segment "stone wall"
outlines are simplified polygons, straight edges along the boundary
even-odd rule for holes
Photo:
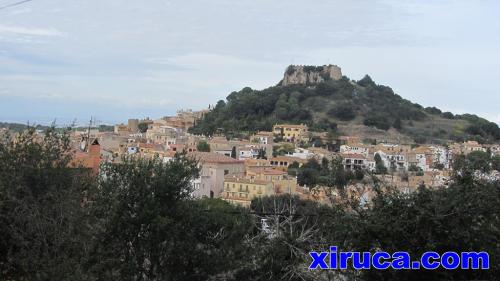
[[[294,65],[290,65],[285,72],[284,77],[281,84],[284,86],[295,84],[299,84],[308,85],[317,84],[329,80],[338,80],[342,78],[341,68],[335,65],[314,66]]]

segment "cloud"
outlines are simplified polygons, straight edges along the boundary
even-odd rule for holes
[[[65,36],[65,33],[53,28],[35,28],[19,26],[12,25],[8,25],[0,24],[0,34],[9,35],[9,34],[13,35],[26,36],[33,36],[56,37],[61,37]]]

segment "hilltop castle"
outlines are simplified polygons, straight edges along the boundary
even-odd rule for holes
[[[337,80],[341,79],[342,75],[341,68],[336,65],[313,66],[297,65],[290,65],[286,70],[281,85],[284,86],[295,84],[299,84],[306,85],[317,84],[329,80]]]

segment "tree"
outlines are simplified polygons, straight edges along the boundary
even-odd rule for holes
[[[498,171],[500,171],[500,155],[495,155],[497,156],[492,157],[492,169]]]
[[[69,167],[72,157],[69,139],[65,132],[59,133],[53,127],[47,129],[43,135],[38,135],[32,127],[18,137],[4,142],[0,141],[0,279],[9,280],[89,280],[83,267],[89,248],[86,242],[90,228],[83,204],[86,192],[92,183],[89,170]]]
[[[446,119],[454,119],[455,117],[455,115],[453,113],[449,112],[444,112],[441,114],[441,118],[442,117]]]
[[[306,186],[310,188],[315,187],[318,182],[319,175],[319,171],[316,169],[308,167],[304,167],[304,164],[299,170],[297,176],[297,180],[298,184],[302,186]]]
[[[401,130],[402,129],[402,125],[401,120],[400,118],[396,118],[393,124],[393,127],[398,130]]]
[[[315,280],[315,273],[307,269],[309,252],[314,249],[315,234],[317,229],[315,223],[323,210],[316,202],[301,200],[298,196],[288,195],[282,195],[253,199],[250,207],[264,222],[268,228],[262,227],[262,231],[253,236],[247,243],[252,244],[252,251],[248,253],[246,266],[235,274],[235,279],[248,281],[255,280]],[[311,218],[306,220],[305,215]]]
[[[139,123],[138,126],[139,132],[142,133],[146,133],[148,129],[148,124],[146,123]]]
[[[492,160],[490,156],[487,152],[479,151],[473,151],[466,155],[460,155],[456,157],[453,163],[453,168],[455,172],[464,174],[473,173],[473,171],[480,171],[486,173],[490,171],[492,167]]]
[[[360,208],[354,212],[359,213],[349,225],[354,226],[349,232],[350,238],[348,242],[359,251],[370,249],[381,249],[388,252],[403,251],[409,252],[412,257],[417,257],[426,251],[434,251],[440,253],[448,251],[462,252],[473,251],[488,251],[490,259],[490,270],[446,270],[442,269],[432,270],[368,270],[361,272],[360,280],[473,280],[482,279],[486,280],[495,279],[500,273],[500,265],[497,261],[500,256],[500,250],[496,244],[496,238],[500,233],[500,222],[498,218],[500,210],[497,206],[500,202],[498,182],[489,183],[481,182],[465,183],[457,178],[448,188],[433,189],[421,188],[415,193],[404,194],[396,190],[380,193],[375,197],[369,208],[364,210]],[[338,233],[336,239],[342,239],[342,233]]]
[[[346,103],[341,103],[335,106],[331,109],[328,112],[329,115],[343,121],[349,121],[355,118],[356,114],[354,110],[353,111],[354,106],[355,105],[350,102],[344,102]]]
[[[288,174],[292,176],[296,176],[298,175],[299,167],[300,166],[298,162],[296,161],[293,162],[293,163],[289,165],[287,170]]]
[[[387,168],[382,160],[381,156],[377,153],[376,153],[374,157],[375,163],[375,170],[377,174],[387,174]]]
[[[267,159],[266,152],[267,151],[263,148],[260,148],[258,152],[257,159]]]
[[[232,158],[237,159],[236,147],[234,146],[232,147],[231,156]]]
[[[210,152],[210,145],[205,141],[200,141],[197,145],[197,151],[204,152]]]
[[[364,121],[363,122],[364,125],[369,126],[375,127],[382,130],[387,130],[389,129],[391,125],[389,121],[386,116],[382,115],[375,115],[367,117],[366,117]]]

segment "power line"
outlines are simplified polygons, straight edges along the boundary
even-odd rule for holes
[[[24,1],[19,1],[14,3],[5,5],[0,7],[0,11],[1,10],[12,7],[16,6],[29,2],[34,1],[32,0],[22,0]]]

